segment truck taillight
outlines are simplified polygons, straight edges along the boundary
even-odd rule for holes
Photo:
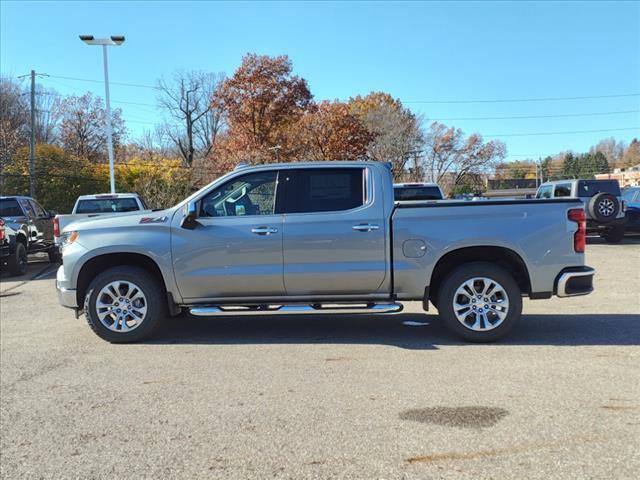
[[[60,218],[54,217],[53,222],[53,233],[54,237],[58,237],[60,236],[59,219]]]
[[[4,225],[6,224],[4,222],[1,218],[0,221],[0,242],[3,242],[5,239],[5,229]]]
[[[568,220],[578,223],[578,229],[574,235],[574,251],[578,253],[584,253],[586,245],[586,215],[584,209],[580,208],[581,209],[570,209],[568,212]]]

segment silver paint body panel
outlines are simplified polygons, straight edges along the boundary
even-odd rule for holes
[[[374,162],[302,162],[298,163],[241,168],[221,177],[171,209],[152,213],[154,217],[167,216],[163,223],[139,223],[146,214],[96,218],[67,226],[64,231],[78,230],[79,236],[76,242],[63,248],[64,261],[56,282],[61,289],[76,290],[79,272],[87,261],[100,255],[114,253],[134,253],[147,256],[158,265],[168,292],[179,305],[245,303],[281,303],[403,299],[422,299],[436,264],[442,256],[461,248],[480,246],[505,247],[520,256],[529,273],[533,292],[553,292],[555,279],[563,268],[584,266],[584,255],[573,252],[573,235],[578,225],[567,220],[567,210],[580,204],[540,200],[525,202],[486,201],[463,204],[454,201],[404,202],[401,209],[394,203],[391,173],[385,164]],[[366,202],[363,206],[344,212],[201,218],[193,231],[180,226],[187,203],[201,199],[212,190],[239,176],[256,171],[328,167],[366,169]],[[278,231],[268,235],[252,234],[252,228],[272,227]],[[353,229],[366,224],[377,228]]]

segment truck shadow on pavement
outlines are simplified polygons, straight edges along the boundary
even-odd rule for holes
[[[146,344],[207,344],[214,345],[237,344],[370,344],[385,345],[414,350],[436,350],[438,345],[472,345],[459,340],[442,325],[437,316],[418,313],[405,313],[396,315],[359,315],[327,317],[318,316],[244,317],[204,318],[185,316],[170,319],[163,333]],[[611,345],[640,345],[640,314],[579,314],[575,315],[524,315],[518,326],[496,345],[547,345],[568,346]],[[428,323],[428,325],[406,326],[404,322]]]

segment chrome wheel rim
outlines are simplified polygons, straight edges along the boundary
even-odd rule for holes
[[[474,277],[464,282],[456,291],[453,298],[453,307],[456,318],[464,327],[474,331],[488,331],[496,328],[503,323],[509,313],[509,300],[505,288],[495,280],[485,277]]]
[[[610,216],[613,214],[614,210],[614,202],[609,199],[605,199],[600,202],[598,210],[604,216]]]
[[[127,281],[115,281],[106,285],[101,289],[96,298],[96,310],[98,318],[103,325],[110,330],[119,333],[131,331],[139,327],[146,317],[147,309],[147,300],[142,290],[134,283]]]

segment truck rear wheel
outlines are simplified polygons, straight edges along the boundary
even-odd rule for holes
[[[28,260],[27,250],[25,245],[22,242],[18,241],[14,252],[8,260],[8,266],[10,274],[16,276],[20,276],[25,274],[27,270]]]
[[[520,318],[522,307],[521,291],[513,276],[503,268],[487,262],[475,262],[460,266],[447,276],[439,289],[438,298],[439,314],[446,326],[457,335],[470,342],[489,342],[497,340],[509,332]]]
[[[85,299],[84,308],[87,321],[92,330],[103,339],[113,343],[123,343],[140,341],[151,337],[158,329],[166,316],[166,303],[163,293],[163,288],[155,277],[145,270],[135,267],[120,266],[111,268],[96,276],[89,286]]]
[[[619,227],[614,227],[607,230],[600,235],[609,243],[618,243],[623,240],[625,231],[625,226]]]

